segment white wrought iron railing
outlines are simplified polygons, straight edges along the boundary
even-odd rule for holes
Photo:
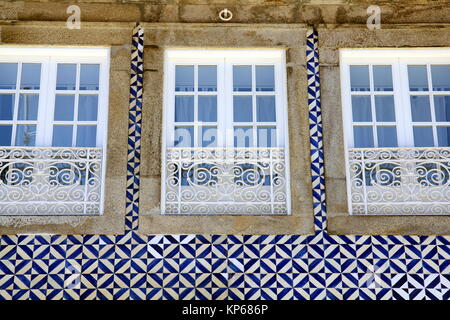
[[[167,214],[288,214],[288,202],[287,179],[285,152],[283,148],[175,148],[166,148],[165,179],[163,202],[163,211]]]
[[[93,215],[101,213],[101,202],[102,164],[103,152],[101,148],[66,148],[50,147],[46,148],[36,147],[0,147],[0,215]]]
[[[349,161],[348,172],[348,182],[350,209],[352,214],[361,215],[400,215],[404,214],[427,215],[450,214],[450,148],[366,148],[362,149],[349,149],[348,157]]]

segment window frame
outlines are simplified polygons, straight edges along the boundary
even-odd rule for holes
[[[50,46],[12,45],[8,44],[7,46],[0,45],[0,63],[41,63],[41,74],[39,90],[24,90],[17,86],[20,81],[20,74],[18,69],[16,89],[6,90],[0,90],[0,93],[10,91],[19,94],[23,91],[30,92],[38,91],[39,95],[38,114],[36,122],[36,140],[34,146],[16,146],[15,141],[9,146],[2,146],[11,148],[18,147],[25,147],[29,149],[40,148],[78,149],[87,148],[102,148],[102,157],[100,203],[99,214],[67,214],[61,215],[66,217],[81,216],[103,216],[105,205],[105,187],[108,141],[109,97],[110,60],[111,55],[109,46],[69,47]],[[94,91],[98,96],[97,120],[96,145],[92,147],[81,147],[73,146],[67,147],[52,147],[55,101],[57,92],[56,87],[57,67],[58,63],[66,64],[77,64],[76,85],[80,84],[80,64],[99,64],[99,89]],[[76,90],[59,90],[63,94],[68,93],[77,95],[82,94],[92,94],[92,90],[80,90],[78,85]],[[15,98],[13,113],[17,113],[19,96]],[[78,125],[78,121],[69,121],[74,126]],[[31,217],[39,217],[46,216],[38,214]],[[74,119],[76,109],[74,105]],[[49,216],[58,216],[53,214]]]
[[[250,95],[254,97],[267,94],[275,96],[277,144],[275,147],[285,148],[285,157],[287,205],[286,217],[291,215],[291,202],[288,128],[289,128],[287,112],[287,95],[286,54],[285,49],[274,48],[248,49],[182,48],[167,48],[164,52],[163,104],[161,157],[162,161],[161,210],[161,215],[174,215],[166,213],[165,204],[165,197],[166,189],[164,181],[166,180],[165,166],[166,160],[166,148],[173,148],[175,121],[175,95],[217,95],[217,132],[218,140],[216,148],[234,148],[234,131],[229,129],[234,127],[232,100],[234,95],[232,65],[252,65],[252,91],[246,92],[235,92],[235,95]],[[211,65],[217,65],[217,91],[197,91],[197,67],[194,68],[194,91],[175,91],[175,65]],[[274,75],[275,91],[267,92],[255,90],[255,65],[264,65],[266,64],[274,65]],[[194,133],[194,147],[196,144],[197,134]],[[253,111],[257,101],[253,99]],[[231,106],[231,111],[227,112],[227,106]],[[191,124],[197,123],[196,117]],[[226,119],[224,124],[220,119]],[[270,216],[277,214],[263,214]],[[253,121],[253,126],[257,121]],[[253,141],[254,145],[258,143]],[[219,60],[223,60],[222,64]]]
[[[414,148],[414,141],[412,129],[413,125],[411,112],[409,84],[408,80],[407,65],[426,65],[429,72],[429,65],[450,64],[450,49],[446,48],[437,48],[397,49],[382,49],[378,48],[366,49],[340,49],[341,96],[343,111],[344,138],[346,149],[354,146],[354,141],[352,111],[352,105],[351,101],[352,93],[355,95],[367,95],[371,96],[372,111],[375,107],[373,95],[393,95],[395,107],[396,121],[389,124],[395,125],[397,129],[397,139],[398,147],[409,147]],[[391,65],[392,69],[393,91],[373,91],[373,79],[371,70],[373,65]],[[369,79],[371,87],[370,91],[363,92],[359,91],[352,92],[350,88],[350,65],[369,65]],[[432,90],[430,86],[429,91],[413,91],[415,95],[423,95],[432,97],[437,94],[445,95],[450,92],[444,91],[440,92]],[[433,131],[434,147],[438,147],[437,144],[436,126],[440,124],[435,121],[430,121],[427,125],[433,127]],[[433,120],[434,103],[430,98],[430,109]],[[372,126],[376,125],[376,115],[372,112]],[[431,74],[427,71],[427,78],[429,85],[431,84]],[[376,139],[374,135],[374,148],[377,148]],[[450,122],[442,122],[441,125],[445,123],[450,124]]]
[[[106,148],[108,131],[107,133],[108,108],[109,68],[110,52],[109,48],[104,47],[78,48],[47,47],[9,46],[0,46],[0,63],[15,63],[19,64],[28,63],[41,63],[40,90],[24,90],[19,88],[8,90],[0,90],[0,93],[12,91],[15,95],[25,92],[33,93],[37,92],[39,96],[38,116],[36,121],[37,125],[36,143],[34,147],[52,147],[53,123],[59,121],[53,121],[54,114],[56,94],[93,94],[92,90],[56,90],[56,86],[57,64],[77,64],[77,81],[79,81],[79,64],[99,64],[99,89],[95,91],[98,96],[98,111],[97,120],[96,147]],[[18,101],[19,97],[17,97],[14,104],[15,108],[12,112],[17,112]],[[74,120],[69,122],[73,125],[77,125],[79,122]],[[14,120],[10,122],[16,124],[18,120]],[[73,145],[66,148],[78,148]],[[19,67],[17,78],[20,79]],[[15,143],[10,146],[14,147]]]
[[[434,91],[432,85],[430,65],[437,65],[441,64],[450,65],[450,48],[410,48],[406,49],[400,48],[341,48],[339,52],[342,113],[343,131],[346,173],[347,203],[350,216],[388,216],[379,214],[353,214],[351,196],[352,196],[349,167],[349,149],[388,149],[392,147],[380,147],[375,144],[376,140],[374,135],[374,147],[368,148],[354,147],[352,104],[351,98],[352,94],[361,95],[360,91],[351,91],[350,76],[350,65],[369,65],[369,77],[370,91],[365,91],[371,98],[372,118],[372,126],[376,126],[376,119],[374,99],[374,95],[390,94],[394,96],[394,104],[396,121],[391,123],[397,127],[397,147],[391,148],[428,148],[432,149],[449,148],[437,146],[436,121],[431,121],[426,124],[433,127],[434,146],[426,147],[415,147],[414,143],[413,126],[410,95],[422,95],[430,97],[430,113],[435,113],[433,95],[450,95],[450,91]],[[372,65],[391,65],[392,71],[393,91],[373,91]],[[427,75],[428,91],[410,91],[407,65],[427,65]],[[417,216],[416,214],[402,215],[402,217],[411,216]],[[449,126],[450,122],[441,122],[441,124]]]

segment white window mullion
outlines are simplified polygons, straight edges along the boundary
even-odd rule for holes
[[[223,64],[224,74],[221,78],[223,79],[224,85],[224,91],[222,95],[225,99],[225,103],[223,104],[224,108],[222,112],[224,115],[225,122],[224,127],[225,133],[224,146],[228,148],[234,147],[234,124],[233,113],[234,108],[233,103],[234,103],[233,92],[233,66],[232,62],[228,61],[227,59],[223,59]]]
[[[79,96],[80,78],[80,74],[81,64],[77,62],[76,67],[76,76],[75,87],[74,108],[74,112],[72,126],[72,147],[76,146],[77,133],[78,129],[78,114]]]
[[[20,96],[21,73],[22,69],[22,63],[18,63],[17,76],[16,83],[15,96],[13,112],[12,128],[11,141],[11,146],[16,146],[17,124],[18,126],[18,112]]]
[[[52,145],[48,143],[48,132],[51,131],[51,116],[53,112],[51,97],[54,96],[53,91],[51,87],[51,79],[52,74],[50,58],[48,56],[46,60],[41,62],[41,74],[39,96],[38,118],[36,141],[36,145],[45,147]]]
[[[434,146],[437,147],[438,145],[437,129],[436,126],[437,125],[435,112],[433,90],[433,86],[431,76],[431,67],[429,63],[427,63],[426,66],[427,73],[428,91],[430,106],[431,117],[431,121],[430,125],[432,126],[433,138]]]
[[[227,129],[231,125],[229,117],[227,110],[233,110],[229,107],[229,103],[228,88],[227,79],[228,71],[225,65],[225,60],[223,57],[217,64],[217,93],[216,91],[217,100],[217,147],[227,147],[228,141],[229,139]]]
[[[372,122],[372,129],[374,142],[374,146],[377,147],[379,146],[378,139],[377,124],[375,102],[374,92],[373,69],[373,65],[371,64],[370,63],[368,67],[369,71],[369,78],[370,98],[371,102]]]
[[[407,74],[407,65],[401,62],[400,59],[396,59],[396,62],[392,64],[393,66],[393,79],[394,93],[396,112],[396,117],[398,129],[397,128],[398,138],[398,145],[401,146],[413,147],[414,145],[413,135],[411,106],[409,92],[409,86]]]
[[[252,82],[252,88],[251,92],[252,102],[252,125],[253,143],[254,144],[249,147],[257,147],[258,145],[258,130],[257,121],[256,100],[256,69],[255,64],[251,64]]]

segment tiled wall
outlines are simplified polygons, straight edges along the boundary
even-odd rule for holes
[[[133,37],[130,90],[129,132],[126,219],[126,229],[123,235],[0,235],[0,299],[240,299],[450,299],[450,236],[330,236],[326,231],[325,184],[323,170],[322,130],[318,65],[317,33],[311,30],[307,36],[308,84],[310,119],[311,164],[316,234],[308,236],[266,235],[262,236],[182,235],[142,236],[137,234],[138,222],[141,117],[142,103],[143,30],[137,25]]]

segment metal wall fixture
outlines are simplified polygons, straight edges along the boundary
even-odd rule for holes
[[[219,14],[219,18],[223,21],[229,21],[233,18],[233,14],[229,9],[225,8],[226,9],[221,10]]]

